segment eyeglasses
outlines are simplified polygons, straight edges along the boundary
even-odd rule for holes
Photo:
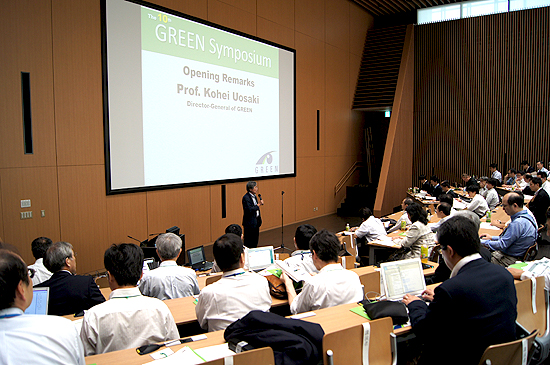
[[[28,268],[28,274],[31,279],[34,277],[36,270],[32,268]]]
[[[447,247],[440,246],[436,251],[438,254],[442,254],[442,253],[446,248]]]

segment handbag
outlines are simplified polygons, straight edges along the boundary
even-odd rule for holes
[[[282,279],[274,275],[270,275],[266,276],[266,280],[267,279],[269,284],[269,288],[271,296],[277,299],[286,299],[288,296],[286,289],[286,287]]]
[[[385,317],[391,317],[394,325],[405,324],[409,321],[407,309],[404,303],[401,302],[387,301],[369,302],[368,300],[364,300],[361,302],[363,305],[363,307],[369,318],[373,320]]]

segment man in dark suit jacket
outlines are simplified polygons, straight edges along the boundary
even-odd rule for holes
[[[528,207],[535,217],[538,225],[540,226],[545,224],[546,220],[546,212],[550,204],[550,197],[546,191],[542,187],[542,181],[540,177],[535,177],[531,179],[530,185],[530,189],[534,192],[534,196],[528,204]]]
[[[428,289],[422,294],[426,299],[433,300],[429,307],[417,296],[405,295],[403,301],[408,307],[413,331],[426,346],[422,354],[420,364],[477,364],[486,348],[490,345],[511,341],[516,338],[515,325],[517,314],[517,299],[513,278],[505,268],[490,263],[480,257],[480,242],[474,222],[464,217],[454,216],[443,223],[436,234],[441,247],[442,255],[447,266],[452,269],[451,278],[439,285],[434,291]]]
[[[54,273],[50,279],[36,286],[39,287],[50,287],[49,296],[48,315],[63,315],[79,313],[105,301],[105,299],[91,276],[86,276],[76,275],[76,258],[71,244],[66,242],[57,242],[52,244],[46,253],[44,263],[47,269]]]
[[[432,187],[432,190],[430,194],[431,196],[436,198],[437,199],[443,192],[442,188],[439,182],[440,182],[439,178],[436,176],[434,175],[430,177],[430,183]]]
[[[432,187],[429,181],[426,179],[426,175],[420,175],[418,179],[419,179],[421,184],[420,186],[420,190],[426,191],[430,195],[432,191]]]
[[[243,212],[243,219],[242,223],[244,232],[244,245],[249,248],[256,248],[258,245],[259,233],[259,229],[262,223],[260,211],[260,206],[263,205],[263,200],[256,197],[258,189],[256,182],[250,181],[246,184],[247,192],[242,198]]]

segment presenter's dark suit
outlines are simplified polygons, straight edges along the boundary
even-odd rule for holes
[[[430,196],[433,189],[432,185],[428,182],[430,181],[425,181],[427,182],[424,182],[420,188],[420,189],[426,191]]]
[[[254,203],[251,193],[247,192],[242,198],[243,212],[243,221],[242,221],[244,237],[244,245],[249,248],[256,248],[258,245],[259,233],[259,229],[262,223],[261,214],[259,214],[260,210],[258,205]],[[259,202],[259,200],[256,196],[256,201]]]
[[[428,306],[422,301],[416,300],[409,303],[408,308],[413,331],[425,345],[420,364],[444,364],[477,365],[484,351],[489,345],[515,340],[515,322],[517,315],[517,300],[513,277],[505,268],[490,263],[483,259],[478,259],[468,263],[461,268],[456,276],[445,281],[436,288],[433,302]]]
[[[35,286],[38,287],[50,287],[49,296],[48,315],[63,315],[79,313],[105,301],[105,299],[91,276],[72,275],[69,271],[58,271],[52,275],[50,279]]]
[[[538,225],[544,225],[546,221],[546,211],[550,205],[550,197],[546,191],[541,187],[535,194],[533,198],[529,203],[529,208],[535,217]]]

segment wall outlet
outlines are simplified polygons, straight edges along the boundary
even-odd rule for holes
[[[27,208],[31,207],[31,200],[29,199],[24,199],[26,200],[21,200],[20,202],[21,208]]]
[[[28,219],[32,218],[32,211],[26,211],[24,212],[20,212],[21,216],[21,219]]]

